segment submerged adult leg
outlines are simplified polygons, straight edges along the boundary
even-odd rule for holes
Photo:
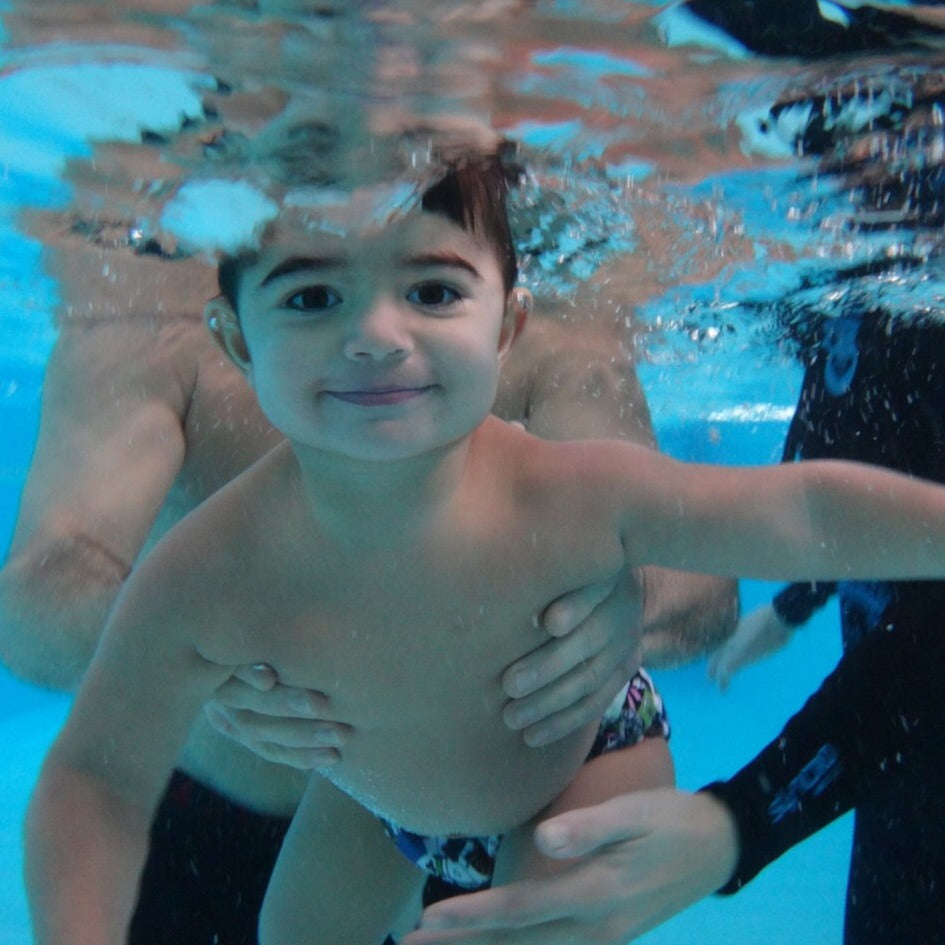
[[[149,856],[141,881],[138,906],[131,922],[128,944],[136,945],[256,945],[259,912],[271,874],[290,823],[289,819],[260,815],[231,801],[180,772],[173,776],[152,825]]]

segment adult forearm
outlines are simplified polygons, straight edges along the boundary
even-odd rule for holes
[[[732,633],[738,619],[739,605],[737,582],[733,580],[654,567],[645,567],[643,571],[645,583],[645,598],[643,622],[643,662],[650,668],[669,667],[697,657],[715,648]]]
[[[128,567],[106,549],[91,541],[76,537],[35,545],[11,556],[0,573],[0,658],[12,673],[32,683],[56,689],[74,690],[88,665],[114,600],[129,571]]]
[[[734,892],[793,845],[805,839],[859,803],[895,769],[912,766],[917,758],[939,749],[928,742],[938,738],[945,716],[940,679],[945,660],[945,636],[939,626],[909,624],[892,631],[877,630],[848,652],[820,688],[761,753],[732,778],[705,788],[726,804],[739,827],[739,864],[723,892]]]

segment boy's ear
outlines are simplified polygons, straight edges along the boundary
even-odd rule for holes
[[[251,361],[236,313],[228,301],[221,295],[207,302],[204,311],[204,318],[210,332],[218,344],[238,368],[245,374],[249,373]]]
[[[524,288],[516,288],[509,294],[506,305],[499,342],[499,357],[504,357],[517,337],[522,333],[533,304],[533,297],[530,291]]]

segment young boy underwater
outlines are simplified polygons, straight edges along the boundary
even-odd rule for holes
[[[498,849],[495,878],[500,882],[555,868],[530,848],[528,829],[534,818],[672,780],[665,741],[644,739],[631,709],[542,749],[529,748],[501,722],[503,667],[542,642],[533,615],[562,593],[643,564],[769,579],[945,577],[945,489],[872,468],[841,463],[803,463],[752,469],[688,465],[619,441],[547,443],[490,416],[502,356],[524,323],[528,294],[515,288],[515,263],[505,210],[505,177],[497,160],[469,158],[448,167],[408,211],[378,221],[372,192],[355,190],[323,225],[298,232],[281,220],[271,226],[260,251],[221,264],[222,296],[207,306],[210,329],[248,378],[266,415],[289,439],[181,521],[137,568],[119,600],[64,728],[47,757],[30,809],[27,831],[27,882],[38,945],[117,945],[124,941],[155,806],[201,706],[238,666],[265,661],[287,684],[324,691],[353,730],[340,763],[311,779],[273,875],[260,924],[261,943],[379,943],[424,879],[392,842],[438,869],[452,855],[473,884],[491,869],[479,858]]]

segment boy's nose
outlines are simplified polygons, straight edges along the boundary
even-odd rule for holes
[[[411,347],[411,341],[403,323],[403,318],[396,306],[385,302],[379,302],[372,305],[353,320],[344,347],[345,355],[353,360],[361,361],[370,360],[380,360],[405,357]]]

